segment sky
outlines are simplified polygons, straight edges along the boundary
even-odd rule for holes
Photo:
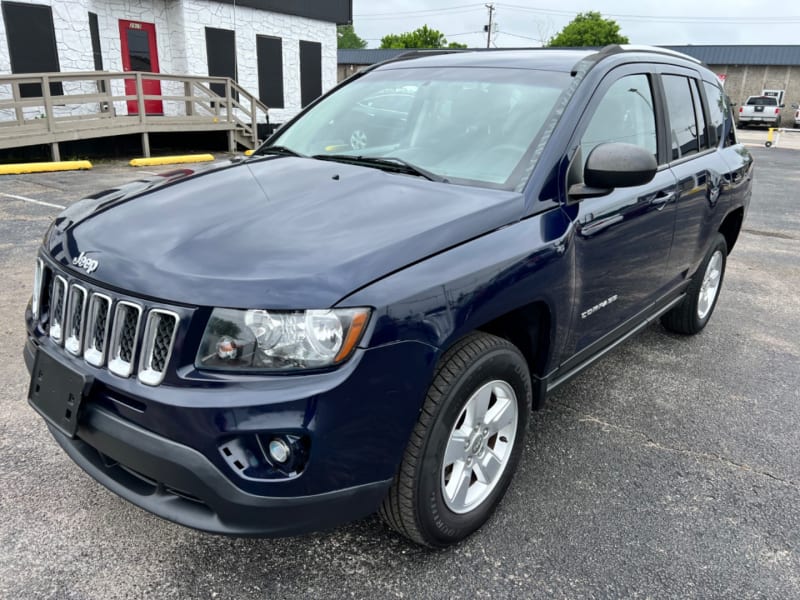
[[[512,0],[508,2],[495,1],[494,19],[497,26],[491,43],[495,47],[537,46],[559,32],[578,12],[597,11],[617,22],[632,44],[667,45],[704,44],[800,44],[800,9],[791,2],[772,4],[762,0],[638,0],[634,2],[618,0],[588,2],[579,0],[561,0],[556,3],[545,0]],[[488,23],[488,10],[483,2],[444,0],[353,0],[354,26],[357,34],[367,40],[370,48],[379,47],[381,36],[408,31],[427,25],[444,33],[449,42],[454,41],[473,47],[486,47],[487,37],[483,27]]]

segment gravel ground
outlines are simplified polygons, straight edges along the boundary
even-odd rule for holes
[[[130,168],[117,164],[100,165],[92,172],[2,177],[0,187],[0,399],[0,598],[106,599],[119,598],[438,598],[460,597],[629,598],[800,598],[800,265],[800,226],[798,152],[781,147],[768,150],[752,139],[757,168],[751,211],[731,259],[716,313],[704,333],[691,339],[671,335],[656,324],[600,361],[552,395],[545,410],[534,414],[522,463],[503,505],[486,527],[456,548],[431,553],[410,545],[372,517],[325,533],[279,540],[232,539],[201,534],[163,521],[125,502],[95,483],[65,456],[26,402],[27,376],[21,357],[24,335],[22,313],[29,296],[35,247],[57,209],[12,198],[9,194],[64,206],[85,194],[135,177]]]

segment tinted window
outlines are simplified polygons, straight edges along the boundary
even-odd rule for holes
[[[700,147],[702,149],[710,148],[711,144],[707,127],[697,80],[691,78],[690,84],[694,105],[694,109],[698,126],[697,130],[699,134],[698,138]]]
[[[713,139],[712,143],[716,143],[724,137],[724,128],[725,100],[721,89],[717,86],[708,82],[703,82],[708,105],[710,123],[708,128],[712,131]]]
[[[688,78],[680,76],[664,75],[663,82],[668,110],[672,144],[672,160],[677,159],[698,152],[698,129],[695,117],[694,103]]]
[[[612,142],[622,142],[641,146],[657,157],[657,146],[656,125],[653,100],[649,79],[646,75],[632,75],[620,79],[611,86],[599,104],[582,138],[581,147],[584,162],[588,158],[589,154],[598,144]]]
[[[750,106],[778,106],[777,99],[773,97],[752,97],[747,100],[746,104]]]

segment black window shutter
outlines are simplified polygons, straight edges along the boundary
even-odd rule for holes
[[[2,1],[2,11],[5,24],[12,74],[49,72],[60,72],[51,6]],[[42,97],[41,84],[21,84],[20,89],[21,97]],[[60,82],[50,83],[50,95],[62,95],[64,91]]]
[[[274,37],[257,35],[257,59],[259,86],[259,99],[270,108],[284,108],[283,68],[282,61],[282,39]]]
[[[301,102],[303,107],[307,106],[322,94],[322,68],[321,64],[322,54],[322,48],[321,43],[305,41],[300,41],[300,66],[301,88]]]

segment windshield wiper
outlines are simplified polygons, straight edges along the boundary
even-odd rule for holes
[[[312,156],[312,158],[360,165],[373,166],[391,171],[419,176],[432,181],[444,183],[449,183],[449,180],[443,177],[411,163],[403,159],[395,157],[386,157],[356,156],[340,154],[318,154]]]
[[[252,156],[273,155],[280,155],[298,157],[306,157],[304,155],[284,146],[277,145],[273,145],[258,149]]]

